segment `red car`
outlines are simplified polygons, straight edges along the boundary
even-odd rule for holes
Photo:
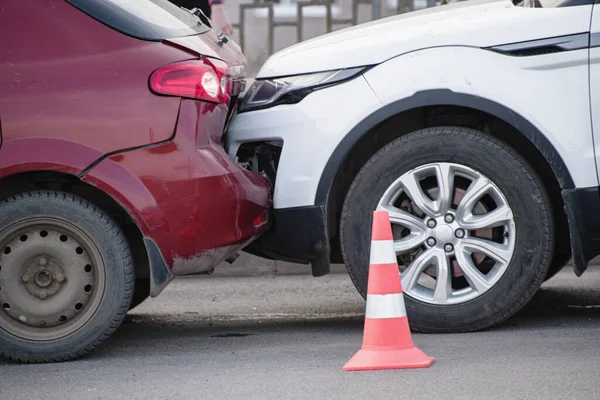
[[[241,168],[222,148],[227,125],[236,110],[237,98],[244,85],[245,58],[236,44],[212,28],[203,15],[179,8],[164,0],[3,0],[0,9],[0,34],[3,39],[0,55],[0,355],[27,362],[49,362],[77,358],[107,339],[122,322],[128,310],[149,296],[156,297],[174,276],[208,272],[259,236],[269,224],[270,184],[265,178]]]

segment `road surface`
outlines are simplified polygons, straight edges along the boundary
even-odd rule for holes
[[[241,278],[222,276],[180,279],[172,283],[159,298],[150,300],[131,312],[125,324],[106,345],[81,360],[53,365],[21,365],[0,361],[0,400],[170,399],[503,399],[600,399],[600,353],[600,271],[596,268],[578,279],[569,269],[547,283],[527,309],[501,327],[484,332],[452,335],[412,335],[416,345],[437,360],[430,369],[364,372],[342,372],[342,366],[361,346],[363,303],[345,274],[334,274],[320,278],[305,276],[260,276]]]

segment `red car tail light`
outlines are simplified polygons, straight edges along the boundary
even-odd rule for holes
[[[162,67],[158,69],[151,74],[149,84],[152,91],[158,94],[188,98],[218,103],[227,103],[230,95],[230,78],[227,72],[227,68],[222,66],[218,66],[206,59],[200,60],[191,60],[170,64]]]

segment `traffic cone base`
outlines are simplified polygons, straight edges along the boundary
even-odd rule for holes
[[[391,369],[424,368],[430,367],[434,363],[434,358],[428,356],[419,349],[415,347],[407,349],[399,350],[372,350],[362,349],[355,354],[343,367],[344,371],[377,370]]]

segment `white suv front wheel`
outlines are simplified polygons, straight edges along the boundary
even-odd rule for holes
[[[347,195],[342,212],[340,231],[342,251],[351,278],[361,294],[366,297],[369,257],[371,215],[374,209],[387,209],[390,216],[409,320],[414,330],[433,332],[458,332],[479,330],[502,322],[522,308],[533,296],[545,278],[552,258],[553,240],[553,222],[551,205],[544,187],[533,169],[511,148],[498,140],[479,131],[457,127],[444,127],[421,130],[398,139],[386,146],[371,158],[356,177]]]

